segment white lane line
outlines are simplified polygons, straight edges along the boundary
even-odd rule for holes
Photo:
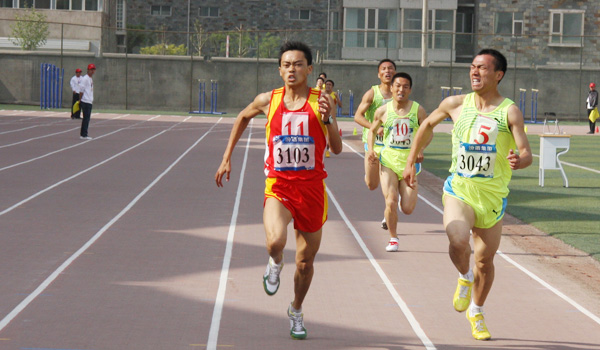
[[[62,148],[31,159],[10,165],[0,168],[0,172],[11,168],[32,162],[49,156],[72,148],[78,147],[86,143],[91,141],[100,139],[107,136],[117,133],[124,130],[129,129],[137,125],[145,123],[153,120],[160,116],[155,116],[147,120],[141,121],[123,128],[115,130],[105,134],[96,137],[93,140],[81,141],[73,145]],[[112,119],[113,120],[127,116],[128,115],[122,115]]]
[[[578,168],[592,172],[594,172],[600,174],[600,170],[589,168],[575,164],[563,161],[560,161],[561,164],[567,165],[573,167]],[[531,154],[535,157],[537,157],[539,158],[540,156],[536,154]]]
[[[389,279],[362,239],[350,221],[329,189],[327,187],[327,192],[330,199],[333,203],[344,221],[373,267],[376,271],[391,295],[405,316],[414,332],[419,338],[425,347],[427,349],[432,350],[437,349],[427,336],[407,305],[396,290],[393,284]]]
[[[252,119],[247,140],[244,158],[240,173],[240,179],[236,195],[232,216],[231,218],[223,262],[219,281],[219,285],[212,317],[209,335],[207,342],[207,350],[216,350],[221,319],[227,285],[229,268],[231,262],[233,242],[236,226],[244,180],[245,169],[247,163],[254,119]]]
[[[70,132],[75,130],[80,129],[80,126],[77,127],[58,132],[41,136],[36,137],[20,141],[10,144],[2,145],[1,144],[0,149],[17,145],[44,138],[53,136]],[[110,121],[118,119],[122,118],[130,114],[125,114],[127,115],[120,115],[114,118],[110,119],[111,120]],[[96,125],[104,123],[109,121],[109,120],[104,120],[97,122]],[[38,125],[41,126],[46,126],[51,124],[45,124],[43,125]]]
[[[147,142],[167,132],[176,126],[186,121],[192,117],[189,117],[184,120],[180,122],[175,124],[168,128],[118,153],[90,167],[79,172],[56,183],[30,196],[8,208],[0,212],[0,216],[1,216],[7,213],[37,197],[65,183],[106,163],[142,145]]]
[[[524,267],[498,250],[497,253],[508,262],[522,271],[533,279],[568,303],[587,316],[600,325],[600,317],[595,315],[572,299],[567,296]],[[435,210],[439,213],[443,215],[443,210],[438,207],[419,194],[418,197]],[[346,145],[362,158],[364,158],[363,154],[356,151],[351,146],[344,142],[345,146]],[[583,167],[586,170],[597,172],[596,170]],[[566,163],[561,161],[562,164],[568,164]],[[573,164],[572,166],[580,167],[578,166]]]
[[[69,265],[81,255],[109,229],[114,224],[123,216],[151,189],[168,173],[171,171],[174,166],[204,139],[221,120],[220,118],[213,126],[192,145],[185,151],[170,165],[159,175],[123,209],[103,227],[88,241],[64,262],[51,274],[30,294],[20,303],[6,316],[0,322],[0,332],[22,311],[38,296],[69,267]],[[190,118],[186,118],[183,122]]]
[[[567,302],[597,323],[600,324],[600,318],[588,310],[566,295],[561,292],[527,269],[506,255],[502,251],[498,250],[497,254],[514,266],[542,285],[544,287],[551,291],[562,299]],[[419,195],[426,203],[440,213],[443,214],[443,211],[432,203],[426,200]]]

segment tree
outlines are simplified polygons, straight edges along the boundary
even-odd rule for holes
[[[140,54],[157,55],[186,55],[187,50],[184,44],[176,46],[175,44],[164,44],[160,43],[153,46],[144,47],[140,49]]]
[[[25,11],[23,15],[15,15],[16,22],[12,25],[11,24],[12,33],[9,39],[14,44],[19,46],[24,50],[34,50],[46,43],[46,40],[49,33],[49,26],[46,20],[46,16],[41,12],[36,11],[32,8],[30,8]]]
[[[153,44],[150,32],[145,31],[145,25],[131,25],[127,24],[127,53],[133,53],[137,51],[134,51],[140,47],[149,46]]]

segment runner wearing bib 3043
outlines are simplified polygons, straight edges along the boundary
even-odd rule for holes
[[[444,195],[450,195],[472,206],[476,213],[476,227],[487,228],[494,226],[503,216],[506,204],[506,198],[509,192],[508,187],[512,174],[507,158],[510,149],[515,149],[515,143],[507,121],[507,109],[515,103],[507,98],[494,110],[488,113],[477,112],[474,101],[474,92],[464,97],[462,112],[453,129],[453,151],[452,164],[450,170],[452,174],[447,179],[444,188]],[[478,188],[484,189],[488,195],[482,195]]]

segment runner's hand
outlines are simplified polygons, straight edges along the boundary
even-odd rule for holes
[[[217,187],[223,187],[222,179],[225,174],[226,174],[226,181],[228,182],[230,178],[231,166],[229,160],[223,160],[216,174],[215,175],[215,179]]]
[[[319,105],[319,112],[321,113],[321,117],[323,122],[327,122],[328,121],[331,114],[331,107],[329,103],[329,99],[324,96],[321,96],[318,101]]]
[[[414,189],[414,182],[416,175],[416,169],[414,164],[410,166],[407,165],[404,170],[402,175],[405,182],[410,188]]]
[[[520,157],[517,153],[516,155],[512,149],[510,149],[507,158],[509,162],[509,164],[512,170],[516,170],[520,168]]]

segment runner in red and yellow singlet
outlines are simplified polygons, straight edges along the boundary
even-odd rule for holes
[[[296,339],[305,339],[307,334],[303,321],[302,304],[310,286],[314,270],[313,264],[320,245],[323,225],[327,217],[327,199],[324,179],[328,176],[322,163],[328,138],[332,153],[339,154],[342,150],[342,142],[338,132],[333,101],[330,96],[308,86],[307,77],[312,71],[312,54],[309,47],[300,42],[287,42],[280,48],[279,63],[279,73],[284,82],[284,87],[258,95],[236,118],[221,164],[215,176],[217,186],[222,187],[223,175],[229,181],[231,170],[231,157],[234,148],[252,118],[260,114],[267,114],[266,143],[264,170],[267,177],[266,183],[263,216],[269,260],[263,279],[264,290],[269,295],[274,295],[278,290],[280,283],[279,275],[283,266],[283,252],[287,239],[287,227],[293,218],[296,240],[296,270],[294,278],[294,298],[288,307],[287,314],[290,321],[290,336]]]

